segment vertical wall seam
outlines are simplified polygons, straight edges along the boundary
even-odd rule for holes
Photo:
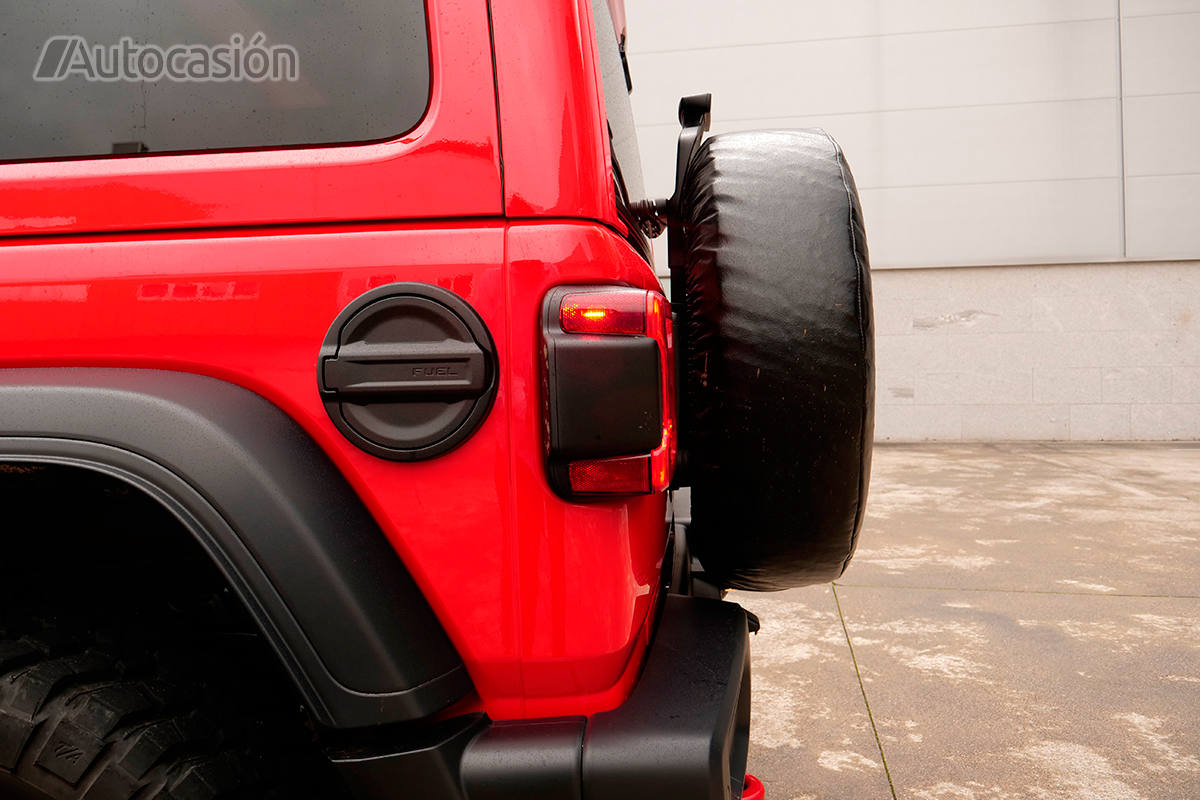
[[[1123,259],[1128,259],[1127,222],[1127,186],[1125,119],[1123,74],[1124,70],[1123,57],[1123,22],[1121,0],[1116,0],[1117,68],[1117,100],[1119,131],[1119,158],[1121,179],[1119,192],[1120,212],[1120,230],[1121,254]]]

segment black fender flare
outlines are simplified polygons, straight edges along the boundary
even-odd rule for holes
[[[163,370],[82,368],[0,369],[0,459],[71,465],[99,471],[135,485],[167,508],[211,555],[280,658],[319,723],[336,728],[352,728],[418,719],[447,707],[473,689],[465,666],[415,582],[354,490],[312,438],[280,408],[247,389],[209,377]]]

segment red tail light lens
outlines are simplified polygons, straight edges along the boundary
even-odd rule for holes
[[[572,491],[587,494],[603,493],[608,494],[641,494],[648,493],[651,487],[650,472],[650,459],[644,456],[634,457],[570,462],[569,469],[569,478]]]
[[[560,308],[560,321],[563,331],[568,333],[614,335],[636,335],[645,333],[646,293],[637,291],[615,292],[570,294],[563,298]]]
[[[662,383],[662,438],[659,446],[650,455],[653,491],[662,491],[669,487],[673,477],[677,457],[676,398],[672,320],[669,303],[659,295],[648,292],[646,308],[646,332],[658,342],[661,362],[660,372]]]

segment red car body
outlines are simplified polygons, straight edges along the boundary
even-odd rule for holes
[[[426,115],[412,133],[381,143],[0,164],[0,314],[7,332],[0,367],[117,367],[176,371],[209,376],[252,390],[286,412],[316,441],[356,490],[417,583],[467,666],[482,709],[493,719],[592,714],[618,706],[631,692],[650,635],[666,544],[663,493],[581,504],[564,501],[549,486],[544,465],[539,309],[547,290],[562,284],[620,284],[657,291],[658,281],[618,216],[590,4],[581,0],[508,0],[490,5],[480,0],[428,0],[432,90]],[[330,423],[314,381],[315,360],[331,319],[367,289],[398,281],[423,281],[454,291],[478,311],[493,335],[501,372],[493,411],[475,434],[455,450],[432,460],[406,463],[380,460],[356,448]]]

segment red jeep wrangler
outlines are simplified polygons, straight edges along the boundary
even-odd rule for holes
[[[742,133],[708,138],[708,97],[683,100],[675,193],[665,201],[644,197],[618,15],[605,0],[396,0],[338,5],[316,0],[47,1],[6,5],[0,67],[0,306],[0,500],[0,797],[105,800],[343,797],[439,800],[739,798],[744,792],[750,714],[748,615],[724,591],[781,589],[839,576],[853,553],[867,489],[873,413],[872,340],[867,253],[856,191],[839,148],[821,132]],[[669,235],[671,305],[652,270],[648,236]],[[670,490],[691,486],[690,516],[671,512]]]

